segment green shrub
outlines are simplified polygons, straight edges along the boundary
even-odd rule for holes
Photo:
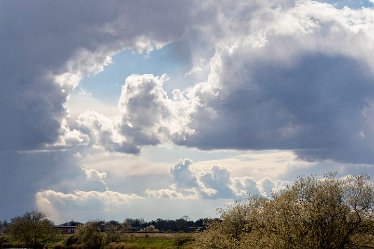
[[[79,244],[79,240],[77,236],[73,235],[71,236],[70,236],[66,239],[65,243],[65,247],[68,249],[72,249],[77,247],[76,246]]]
[[[99,224],[98,222],[87,222],[87,223],[78,227],[76,236],[77,236],[80,246],[83,249],[98,249],[102,247],[105,243],[105,235],[101,233],[100,229]]]

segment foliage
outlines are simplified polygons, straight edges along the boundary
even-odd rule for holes
[[[6,237],[2,235],[0,235],[0,248],[5,248],[8,244],[9,243]]]
[[[65,248],[70,249],[72,249],[76,247],[76,245],[80,244],[79,243],[79,240],[77,236],[76,235],[72,235],[70,236],[66,239],[64,245],[65,243]]]
[[[125,228],[119,223],[115,221],[109,221],[111,222],[107,222],[105,227],[105,231],[108,243],[113,242],[119,242],[121,238],[122,233],[126,231],[126,228]]]
[[[274,248],[278,249],[289,248],[333,249],[350,248],[373,248],[374,222],[373,212],[374,202],[374,192],[373,185],[367,176],[353,176],[338,180],[335,175],[330,174],[321,179],[312,176],[298,179],[293,185],[276,194],[270,199],[259,197],[252,198],[246,201],[236,203],[227,209],[220,210],[221,220],[211,223],[206,231],[197,236],[194,248]]]
[[[87,222],[87,223],[78,227],[77,231],[76,236],[80,245],[80,248],[87,249],[97,249],[102,247],[105,243],[105,237],[104,233],[101,233],[100,228],[100,222]]]
[[[181,218],[174,220],[170,220],[158,219],[154,221],[146,222],[142,219],[126,219],[122,224],[122,230],[127,232],[144,230],[146,228],[152,225],[159,231],[164,232],[193,232],[197,230],[204,230],[209,219],[199,219],[195,221],[188,220],[188,217],[185,216]]]
[[[193,240],[194,234],[188,233],[126,233],[122,234],[120,240],[115,242],[106,242],[105,236],[106,232],[101,232],[103,236],[104,240],[104,244],[99,248],[108,249],[143,249],[147,248],[152,249],[191,249],[195,248],[190,245]],[[55,241],[51,241],[43,248],[64,249],[79,249],[88,248],[88,245],[81,243],[76,235],[65,234],[60,236],[56,236]],[[0,248],[23,248],[25,246],[15,241],[9,240],[5,235],[3,247],[2,247],[0,243]]]
[[[48,242],[48,240],[52,239],[55,234],[53,223],[49,220],[46,217],[43,213],[35,211],[31,212],[28,212],[21,216],[13,218],[7,228],[6,232],[16,239],[21,241],[26,247],[37,248],[41,247]]]
[[[3,220],[5,221],[1,221],[0,219],[0,234],[2,234],[6,229],[8,225],[7,221]]]

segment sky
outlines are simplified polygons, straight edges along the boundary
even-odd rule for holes
[[[333,171],[340,177],[357,174],[374,175],[374,1],[248,0],[183,1],[175,0],[104,1],[94,0],[23,1],[1,0],[0,7],[0,220],[7,220],[31,210],[43,211],[55,224],[71,220],[84,221],[99,219],[122,221],[126,218],[163,219],[217,217],[217,210],[234,201],[255,195],[270,196],[302,176],[313,174],[320,176]]]

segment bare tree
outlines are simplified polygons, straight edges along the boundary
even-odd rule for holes
[[[37,248],[41,247],[51,239],[55,234],[53,223],[49,220],[46,217],[43,213],[36,211],[28,212],[21,216],[13,218],[6,231],[15,238],[19,240],[24,243],[26,247],[33,248]]]

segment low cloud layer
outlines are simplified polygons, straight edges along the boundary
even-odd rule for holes
[[[173,165],[162,166],[148,163],[148,168],[140,166],[139,162],[119,160],[114,157],[123,156],[119,153],[103,154],[99,157],[96,152],[91,160],[84,162],[97,169],[76,166],[71,169],[72,177],[65,176],[65,181],[55,185],[48,182],[50,187],[39,190],[36,195],[36,207],[47,214],[58,223],[73,219],[84,221],[96,218],[122,220],[126,217],[153,219],[161,217],[166,218],[178,218],[186,214],[195,219],[202,217],[211,217],[216,215],[215,209],[235,199],[245,199],[251,196],[269,196],[285,187],[300,175],[308,175],[312,173],[319,175],[327,170],[338,173],[338,177],[367,172],[373,172],[370,166],[343,165],[336,163],[324,163],[320,164],[303,162],[291,156],[292,152],[270,152],[264,153],[251,153],[224,160],[194,162],[189,159],[181,159]],[[113,161],[104,159],[109,156]],[[273,177],[266,177],[273,173]],[[125,163],[125,167],[120,165]],[[46,176],[47,180],[51,176]]]
[[[36,193],[36,205],[42,210],[55,220],[60,221],[67,220],[78,213],[81,216],[78,216],[80,220],[89,218],[90,217],[103,218],[108,216],[112,212],[118,212],[118,210],[123,209],[129,206],[129,202],[135,200],[143,199],[143,198],[134,194],[129,195],[111,191],[100,192],[94,191],[77,191],[67,194],[50,190]]]
[[[201,172],[195,172],[190,169],[193,163],[190,159],[181,159],[171,168],[170,173],[173,177],[175,182],[169,188],[152,190],[148,189],[145,191],[148,196],[155,198],[195,199],[229,199],[246,198],[250,195],[255,196],[265,196],[270,197],[273,191],[278,191],[289,183],[285,181],[275,181],[269,178],[263,178],[257,181],[253,178],[249,176],[237,177],[232,177],[230,172],[227,168],[218,166],[212,166],[209,170]]]
[[[114,219],[123,219],[138,210],[143,217],[148,216],[153,219],[158,218],[159,212],[151,210],[169,203],[168,206],[171,209],[177,208],[176,212],[171,212],[168,217],[182,216],[184,214],[192,215],[196,218],[200,218],[204,212],[194,214],[193,210],[188,210],[191,206],[202,205],[209,209],[209,216],[215,215],[213,205],[222,204],[228,202],[233,199],[246,198],[250,195],[271,196],[273,191],[277,191],[286,186],[288,182],[282,181],[277,181],[267,178],[256,180],[250,176],[240,177],[232,177],[230,171],[224,167],[214,166],[207,170],[204,170],[198,173],[191,168],[194,163],[188,159],[180,159],[170,170],[170,175],[173,179],[172,184],[161,189],[155,188],[147,188],[148,184],[144,182],[144,186],[136,186],[140,189],[143,189],[142,193],[137,194],[133,193],[127,193],[108,189],[104,190],[82,190],[65,189],[65,191],[47,190],[39,191],[36,195],[36,206],[50,217],[57,221],[64,221],[76,217],[80,220],[91,219],[96,217]],[[86,181],[86,185],[94,186],[93,183],[105,183],[111,173],[92,169],[87,169],[83,168],[82,171],[86,177],[73,179],[70,183],[74,183],[81,182],[80,189],[83,187],[82,182]],[[155,203],[159,206],[147,207],[151,203]],[[182,209],[186,212],[182,214]],[[185,208],[181,208],[181,204]]]

